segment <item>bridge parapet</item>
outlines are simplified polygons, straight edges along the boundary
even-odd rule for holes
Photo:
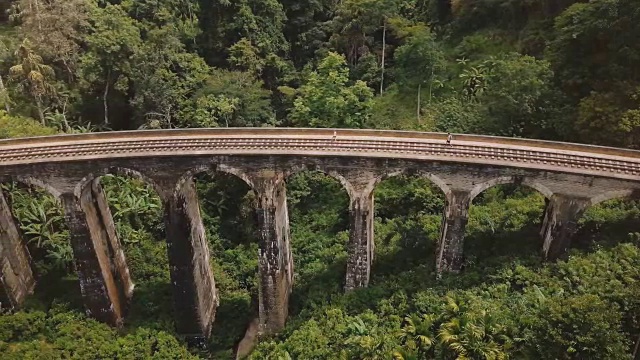
[[[116,158],[203,155],[256,155],[260,154],[310,156],[338,156],[396,158],[493,165],[597,175],[625,179],[640,180],[640,155],[639,151],[575,144],[481,136],[458,135],[451,146],[446,144],[441,134],[404,132],[339,130],[338,140],[332,140],[332,133],[326,130],[273,128],[269,129],[223,129],[122,132],[36,138],[0,141],[0,166]]]

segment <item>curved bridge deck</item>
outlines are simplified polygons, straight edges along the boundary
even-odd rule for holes
[[[446,144],[446,135],[437,133],[340,129],[335,129],[337,136],[333,139],[334,129],[248,128],[158,130],[94,133],[5,140],[0,141],[0,172],[2,166],[9,165],[103,159],[113,158],[200,155],[266,155],[333,156],[394,158],[498,165],[597,175],[636,180],[640,180],[640,151],[578,144],[524,139],[469,135],[456,135],[450,146]]]

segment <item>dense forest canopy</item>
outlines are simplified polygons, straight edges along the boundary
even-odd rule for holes
[[[468,132],[638,147],[638,111],[640,5],[634,0],[562,1],[534,0],[344,0],[282,1],[107,0],[3,0],[0,64],[2,106],[12,116],[29,116],[61,131],[219,126],[272,126],[357,127]]]
[[[640,149],[640,1],[631,0],[0,0],[0,138],[111,130],[204,127],[282,126],[399,129],[483,134],[568,141]],[[342,292],[348,233],[348,196],[339,183],[320,173],[306,172],[287,179],[296,279],[286,331],[277,336],[262,339],[250,357],[256,359],[636,359],[640,343],[640,204],[620,198],[592,208],[582,217],[570,257],[556,264],[542,264],[537,235],[545,203],[543,196],[528,188],[506,185],[491,188],[474,200],[467,229],[464,273],[435,280],[433,255],[440,228],[444,197],[427,179],[395,176],[376,188],[375,259],[371,287],[348,294]],[[69,237],[59,203],[45,191],[17,183],[1,184],[29,246],[39,280],[37,289],[23,311],[0,316],[0,350],[3,359],[100,358],[233,358],[236,346],[257,311],[257,249],[251,190],[240,179],[211,173],[196,178],[217,287],[222,297],[208,348],[192,349],[175,333],[162,210],[158,195],[139,179],[106,175],[102,180],[136,286],[125,328],[119,332],[84,316]]]

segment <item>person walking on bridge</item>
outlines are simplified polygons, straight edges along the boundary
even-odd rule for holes
[[[452,145],[451,142],[453,138],[452,134],[450,132],[447,134],[447,138],[446,143],[451,146]]]

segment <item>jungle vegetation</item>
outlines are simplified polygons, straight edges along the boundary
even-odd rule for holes
[[[640,2],[633,0],[0,0],[0,138],[133,129],[265,126],[369,128],[473,133],[567,141],[632,148],[640,148]],[[342,293],[346,260],[348,196],[337,181],[321,173],[303,172],[286,180],[296,276],[287,329],[277,336],[262,339],[249,358],[253,359],[635,359],[640,345],[640,204],[632,199],[615,199],[591,208],[583,216],[568,259],[544,264],[539,254],[544,196],[530,189],[513,185],[494,186],[473,201],[466,235],[464,272],[435,280],[434,255],[444,203],[443,193],[426,179],[394,176],[376,187],[375,260],[370,287],[347,294]],[[44,190],[17,183],[1,184],[30,249],[39,281],[23,310],[0,315],[0,352],[2,359],[229,359],[257,311],[257,247],[249,187],[239,179],[219,173],[198,175],[196,179],[220,300],[212,337],[206,349],[190,348],[174,329],[161,200],[141,179],[109,175],[101,178],[136,287],[124,329],[119,332],[84,315],[69,237],[59,203]]]

